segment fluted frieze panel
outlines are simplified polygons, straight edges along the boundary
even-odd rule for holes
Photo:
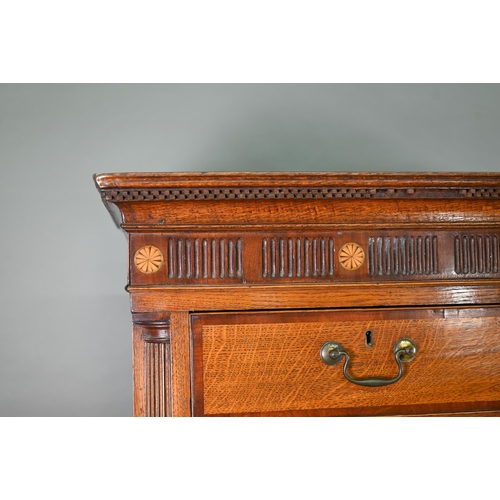
[[[455,236],[455,247],[455,270],[456,274],[490,274],[499,272],[499,239],[497,234],[464,234]]]
[[[439,273],[438,243],[438,237],[434,235],[429,235],[413,236],[402,235],[398,236],[386,236],[370,237],[368,243],[369,272],[371,276],[388,276],[427,275]]]
[[[330,277],[334,275],[334,239],[330,237],[276,237],[262,239],[262,277],[268,279],[293,278],[306,278],[310,277],[319,278]]]
[[[239,238],[168,238],[168,280],[181,280],[185,279],[192,280],[223,279],[241,278],[243,274],[243,240]]]
[[[167,342],[145,342],[144,348],[145,358],[145,362],[146,412],[146,416],[153,417],[162,417],[171,416],[171,384],[170,361],[170,344]]]

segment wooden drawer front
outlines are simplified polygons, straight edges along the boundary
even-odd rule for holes
[[[492,410],[500,408],[500,308],[477,308],[401,309],[255,313],[219,313],[192,315],[194,379],[194,415],[261,414],[350,415],[405,414],[464,411]],[[349,374],[354,378],[393,378],[398,372],[392,346],[401,338],[411,338],[419,348],[415,360],[404,364],[404,375],[398,382],[384,387],[365,387],[352,384],[343,377],[344,358],[337,366],[327,366],[320,358],[320,348],[327,341],[337,341],[350,354]],[[367,330],[372,331],[373,347],[365,345]]]

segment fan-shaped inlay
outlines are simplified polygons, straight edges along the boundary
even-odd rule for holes
[[[339,252],[339,260],[342,267],[348,270],[355,270],[360,268],[363,263],[365,259],[365,252],[359,244],[350,242],[342,246]]]
[[[148,245],[149,246],[144,246],[137,250],[134,257],[134,262],[139,271],[146,274],[150,274],[158,271],[161,267],[163,263],[163,254],[158,248],[154,246]]]

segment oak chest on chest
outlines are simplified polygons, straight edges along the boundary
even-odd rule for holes
[[[496,416],[500,414],[500,174],[406,173],[132,173],[95,175],[95,182],[115,222],[128,234],[129,249],[128,290],[131,297],[134,363],[134,415],[139,416],[311,415],[473,415]]]

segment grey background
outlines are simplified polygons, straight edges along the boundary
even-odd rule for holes
[[[101,202],[92,180],[92,173],[127,171],[315,171],[500,171],[500,85],[492,84],[237,84],[96,84],[1,84],[0,89],[0,239],[1,243],[0,348],[0,416],[132,416],[131,326],[126,281],[126,238],[115,226]]]

